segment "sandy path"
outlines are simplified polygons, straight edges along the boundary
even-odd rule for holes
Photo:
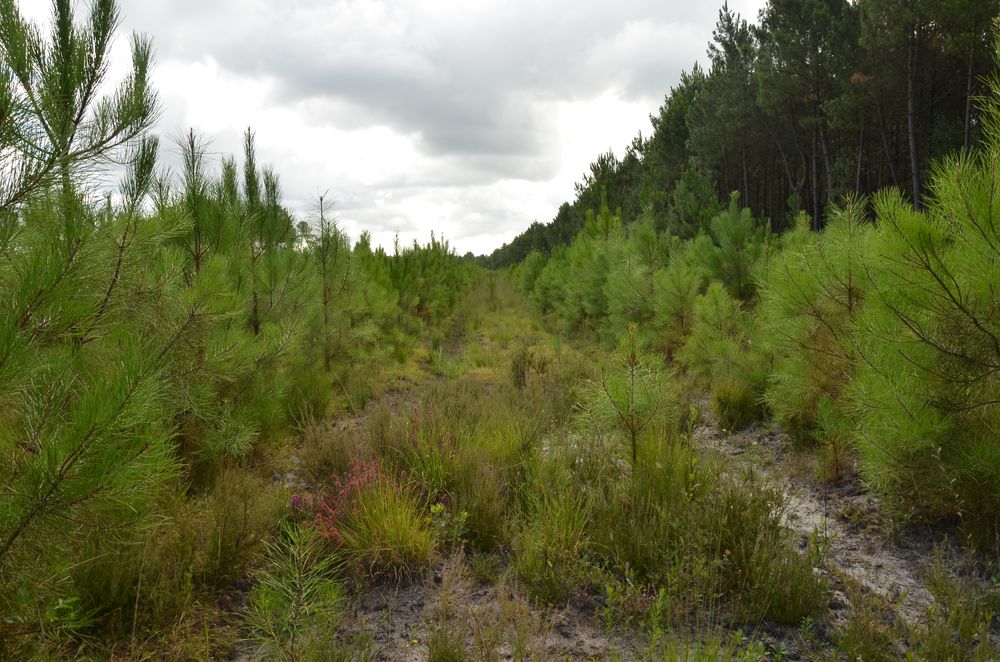
[[[824,485],[809,477],[809,468],[789,449],[793,446],[784,433],[772,427],[757,427],[734,433],[724,432],[713,422],[709,407],[702,407],[703,412],[708,411],[704,421],[694,432],[695,441],[700,447],[720,453],[752,466],[780,487],[787,497],[786,525],[807,540],[810,535],[820,535],[828,544],[827,560],[831,568],[884,598],[910,625],[919,622],[934,599],[921,579],[923,572],[934,560],[934,542],[930,536],[911,532],[891,536],[889,521],[882,513],[874,497],[864,493],[856,479],[849,479],[840,484]],[[835,597],[835,602],[847,600],[841,595]]]

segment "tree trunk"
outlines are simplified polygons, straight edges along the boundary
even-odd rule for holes
[[[915,209],[921,210],[921,176],[918,151],[916,93],[917,42],[915,18],[911,18],[909,42],[907,61],[907,106],[909,147],[913,204]],[[913,4],[911,0],[911,13],[913,10]]]
[[[899,187],[899,182],[895,165],[895,161],[891,152],[885,127],[883,111],[882,112],[881,101],[877,105],[877,112],[882,143],[887,163],[888,163],[891,179],[893,186]]]
[[[742,183],[743,207],[750,207],[749,193],[748,171],[745,146],[741,146],[741,171]]]
[[[857,160],[855,192],[856,196],[861,196],[861,186],[863,162],[864,145],[865,129],[864,118],[862,118],[860,127]]]
[[[820,142],[821,152],[823,159],[827,182],[826,200],[829,202],[834,192],[834,185],[832,163],[829,146],[824,126],[824,120],[821,115],[817,115],[818,131]]]
[[[812,187],[813,209],[813,229],[817,231],[821,230],[821,219],[818,166],[818,130],[814,128],[814,136],[812,154]]]
[[[787,155],[780,141],[772,130],[769,123],[765,119],[763,123],[765,130],[772,139],[778,151],[786,178],[788,182],[789,188],[795,188],[795,184],[790,167]]]
[[[968,56],[966,82],[966,98],[964,122],[964,134],[963,149],[966,154],[971,150],[971,119],[973,103],[974,62],[976,33],[976,22],[974,19],[972,29],[970,36],[970,40]]]

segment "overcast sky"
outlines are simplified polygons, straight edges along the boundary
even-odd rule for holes
[[[151,35],[157,54],[153,80],[165,107],[157,132],[174,139],[191,127],[219,154],[240,152],[241,133],[250,125],[256,133],[260,161],[272,164],[280,176],[287,206],[301,219],[310,220],[317,195],[328,190],[337,218],[354,239],[366,228],[377,242],[390,247],[397,232],[403,242],[428,239],[432,230],[445,235],[459,252],[488,253],[535,221],[549,222],[596,155],[610,148],[619,154],[637,132],[650,133],[649,115],[657,110],[668,90],[695,61],[703,61],[721,0],[338,0],[119,0],[124,22],[114,50],[117,64],[128,61],[126,33],[134,31]],[[48,0],[20,0],[25,14],[45,19],[51,5]],[[753,20],[765,0],[729,0],[732,8]],[[176,148],[167,139],[162,163],[176,165]],[[90,2],[77,0],[77,12],[85,17]]]

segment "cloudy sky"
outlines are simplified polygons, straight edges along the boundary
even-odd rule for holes
[[[241,133],[250,125],[256,133],[260,160],[272,164],[281,177],[286,204],[300,217],[309,221],[318,194],[328,191],[337,217],[354,239],[366,228],[377,242],[390,247],[397,232],[403,242],[428,238],[432,230],[445,235],[460,252],[488,253],[536,220],[548,222],[596,155],[610,148],[619,154],[636,133],[650,133],[649,118],[683,70],[702,60],[722,0],[142,0],[119,0],[124,28],[116,41],[115,61],[127,62],[127,32],[150,34],[158,56],[153,78],[165,108],[157,129],[165,138],[175,138],[191,127],[219,154],[239,152]],[[765,0],[729,0],[730,7],[753,19]],[[50,0],[20,0],[24,13],[45,19]],[[177,164],[176,149],[167,139],[163,163]],[[85,16],[90,2],[77,0],[78,13]]]

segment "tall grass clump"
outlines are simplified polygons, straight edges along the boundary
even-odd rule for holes
[[[786,503],[780,488],[765,483],[749,469],[740,475],[719,476],[712,494],[704,503],[704,512],[700,514],[700,527],[706,534],[705,541],[716,560],[717,585],[732,597],[739,619],[753,623],[763,620],[788,625],[799,625],[804,618],[820,616],[827,602],[827,583],[814,572],[814,567],[822,565],[825,541],[817,538],[804,551],[799,549],[795,536],[784,527]]]
[[[458,449],[453,493],[454,511],[467,514],[468,541],[480,551],[508,548],[510,544],[517,510],[537,461],[536,448],[541,426],[537,420],[532,420],[530,411],[518,405],[520,398],[529,396],[517,393],[513,402],[502,398],[496,398],[484,415],[469,442]]]
[[[562,603],[586,591],[595,576],[589,559],[591,503],[586,495],[573,487],[571,474],[554,459],[543,463],[529,493],[529,502],[524,522],[515,537],[513,548],[515,556],[514,571],[530,595],[544,603],[553,604]]]
[[[356,457],[347,476],[334,479],[334,485],[318,505],[316,519],[318,529],[330,542],[349,567],[366,575],[399,577],[422,569],[429,563],[436,544],[426,504],[413,488],[384,473],[376,459],[365,460]]]

